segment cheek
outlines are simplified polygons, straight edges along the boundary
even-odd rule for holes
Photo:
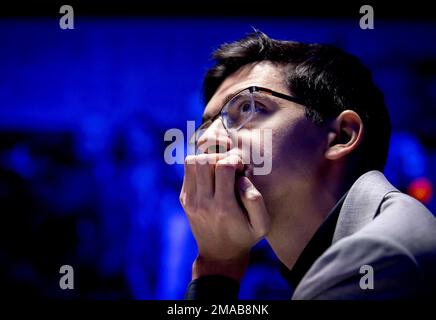
[[[273,131],[270,129],[255,129],[248,132],[240,137],[238,144],[238,149],[242,150],[243,159],[245,164],[249,164],[249,167],[256,168],[264,167],[268,168],[272,168],[273,154]],[[264,175],[268,174],[270,170],[267,172],[259,172],[260,175]]]
[[[273,137],[273,147],[272,151],[273,161],[273,174],[278,177],[285,177],[295,179],[306,179],[315,172],[317,167],[322,159],[323,149],[323,142],[321,129],[317,127],[309,121],[304,119],[291,126],[276,131]]]
[[[273,130],[269,129],[255,130],[240,130],[238,137],[238,148],[242,153],[244,163],[249,162],[247,175],[259,190],[262,194],[274,196],[274,194],[282,193],[293,186],[307,183],[314,174],[316,168],[322,155],[320,129],[304,118],[298,121],[292,120],[284,121],[282,126],[275,125]],[[268,174],[255,174],[254,168],[263,168],[267,170],[269,165],[271,170]]]

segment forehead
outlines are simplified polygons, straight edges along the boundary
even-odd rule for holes
[[[285,84],[285,80],[283,68],[282,66],[267,61],[261,62],[246,65],[227,77],[219,87],[207,105],[204,114],[207,115],[213,115],[219,112],[226,97],[236,93],[250,86],[258,86],[268,88],[279,92],[288,93],[288,89]]]

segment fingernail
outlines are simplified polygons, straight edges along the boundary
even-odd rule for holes
[[[250,180],[246,177],[241,177],[238,182],[239,188],[240,190],[244,192],[248,190],[252,185]]]

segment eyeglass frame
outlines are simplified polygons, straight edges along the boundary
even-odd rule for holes
[[[239,91],[230,97],[224,104],[218,113],[204,122],[202,122],[200,126],[194,131],[193,137],[195,137],[197,142],[196,134],[200,130],[206,129],[219,117],[220,117],[223,125],[227,132],[230,130],[234,130],[236,131],[240,129],[246,125],[251,119],[254,113],[251,113],[250,117],[242,124],[238,128],[232,128],[228,129],[223,120],[223,110],[228,104],[231,101],[238,95],[242,92],[248,89],[252,95],[255,92],[260,92],[296,103],[304,106],[304,101],[300,98],[293,96],[281,93],[268,88],[257,86],[250,86]],[[206,128],[201,128],[207,124],[209,125]]]

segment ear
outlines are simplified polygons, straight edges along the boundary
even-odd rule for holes
[[[349,154],[361,144],[363,138],[364,132],[363,122],[358,114],[351,110],[345,110],[332,121],[328,129],[329,130],[328,135],[327,148],[325,152],[325,157],[330,160],[337,160]]]

